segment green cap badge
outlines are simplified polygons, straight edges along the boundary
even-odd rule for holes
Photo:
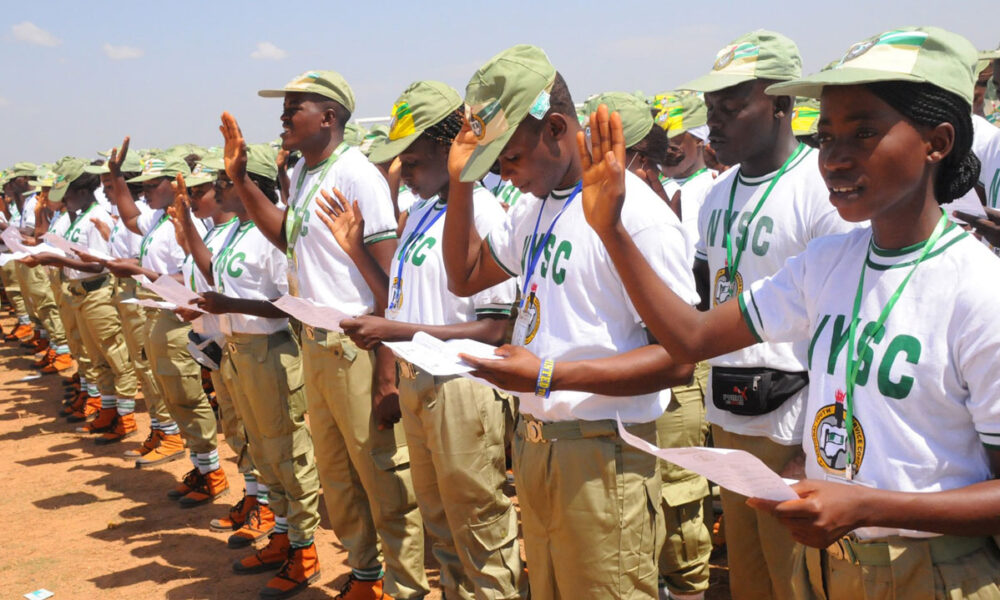
[[[841,59],[830,68],[796,80],[772,85],[767,90],[768,94],[802,96],[816,98],[820,97],[823,87],[829,85],[860,85],[883,81],[905,81],[931,84],[958,95],[971,105],[976,77],[975,68],[978,58],[977,50],[968,40],[960,35],[935,27],[911,27],[892,30],[853,44]]]
[[[588,115],[596,112],[601,104],[607,105],[609,113],[618,112],[621,117],[626,149],[641,142],[655,125],[649,105],[635,95],[622,92],[609,92],[591,97],[584,103],[584,108]]]
[[[318,94],[336,101],[342,105],[352,114],[355,109],[355,99],[352,89],[341,75],[334,71],[307,71],[293,79],[281,89],[267,89],[258,91],[258,95],[262,97],[282,97],[289,92],[301,92]]]
[[[654,121],[667,132],[668,137],[673,138],[687,131],[707,125],[707,109],[703,99],[699,93],[685,90],[656,95],[653,106],[658,111]]]
[[[446,84],[435,81],[419,81],[413,83],[404,91],[393,105],[387,138],[387,142],[378,144],[369,156],[371,162],[378,164],[390,160],[404,151],[427,129],[436,124],[463,105],[462,99],[458,92]]]
[[[177,174],[181,174],[186,178],[190,176],[191,172],[187,164],[179,157],[171,155],[167,155],[160,157],[151,157],[143,161],[142,166],[141,175],[127,180],[128,183],[140,183],[159,178],[169,178],[173,179]]]
[[[531,45],[517,45],[498,54],[478,70],[467,85],[465,101],[466,117],[478,141],[476,148],[462,172],[461,180],[467,182],[478,180],[488,172],[522,120],[529,115],[536,119],[542,119],[548,111],[550,104],[549,97],[556,74],[556,70],[541,49]]]
[[[791,127],[795,136],[801,136],[812,135],[817,132],[817,124],[820,113],[820,108],[819,101],[815,99],[805,98],[797,98],[793,111]]]
[[[764,30],[758,30],[738,38],[719,51],[711,72],[704,76],[680,86],[679,89],[692,90],[702,92],[713,92],[758,79],[785,81],[801,77],[801,58],[796,44],[788,38],[778,33]]]

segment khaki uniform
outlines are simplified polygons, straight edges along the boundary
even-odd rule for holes
[[[796,564],[797,543],[793,540],[789,531],[774,517],[751,508],[745,504],[746,498],[722,488],[721,494],[730,578],[730,588],[735,599],[783,600],[796,598],[791,583]],[[772,470],[779,472],[801,451],[798,445],[786,446],[778,444],[765,437],[742,435],[725,431],[717,426],[712,426],[713,439],[717,447],[744,450],[759,458]]]
[[[381,563],[379,539],[386,566],[385,592],[396,598],[423,597],[429,590],[424,567],[423,526],[417,507],[409,470],[409,455],[402,426],[380,431],[373,420],[371,394],[374,363],[374,353],[361,350],[344,334],[304,327],[303,350],[306,394],[319,475],[332,528],[347,549],[349,566],[359,569],[374,568]]]
[[[29,301],[29,314],[33,314],[33,318],[37,319],[36,323],[47,331],[51,347],[67,345],[66,334],[58,311],[58,307],[53,294],[51,284],[46,267],[42,266],[31,267],[21,264],[18,268],[21,275],[21,284],[22,294],[26,289]]]
[[[630,446],[617,435],[617,425],[612,421],[570,421],[544,424],[523,413],[518,423],[513,445],[513,466],[519,501],[532,596],[545,599],[620,598],[658,598],[657,558],[665,536],[660,497],[662,481],[657,458]],[[651,443],[656,443],[656,426],[653,422],[628,426],[630,432]]]
[[[797,597],[827,600],[961,600],[1000,600],[1000,553],[991,538],[969,538],[950,536],[927,539],[893,537],[859,543],[849,538],[836,543],[824,550],[800,546],[800,555],[804,555],[796,580]]]
[[[68,290],[68,282],[63,278],[62,270],[52,272],[52,279],[53,293],[56,300],[62,322],[67,334],[67,342],[71,354],[78,364],[78,373],[89,381],[93,371],[93,366],[84,346],[80,327],[77,322],[76,311],[70,301],[70,294]]]
[[[165,421],[175,421],[190,450],[197,453],[208,453],[217,448],[217,430],[216,419],[201,384],[201,368],[187,350],[188,335],[191,325],[182,321],[171,311],[150,308],[147,313],[146,344],[146,354],[162,395],[169,416]]]
[[[68,281],[66,288],[70,302],[78,317],[76,323],[93,366],[95,381],[103,395],[116,395],[121,398],[135,398],[138,384],[122,331],[120,317],[111,302],[112,288],[112,277],[109,273],[86,279]]]
[[[21,291],[19,279],[17,273],[16,261],[9,261],[0,268],[0,277],[3,283],[5,292],[14,309],[16,316],[27,316],[27,308]]]
[[[227,348],[220,371],[222,379],[232,392],[232,400],[243,420],[249,442],[246,447],[259,474],[259,479],[268,486],[271,510],[288,520],[290,541],[300,543],[311,542],[319,521],[319,481],[311,436],[305,421],[306,404],[300,349],[287,330],[268,335],[235,334],[227,338]]]
[[[171,420],[162,400],[158,385],[152,373],[144,351],[145,339],[146,309],[135,304],[122,304],[123,300],[136,298],[137,282],[130,277],[115,280],[113,299],[121,320],[122,331],[134,369],[141,386],[143,398],[151,417],[163,422]]]
[[[414,369],[409,363],[400,362],[400,404],[409,453],[414,489],[424,524],[433,541],[433,552],[441,567],[441,585],[447,598],[527,598],[528,587],[517,540],[517,517],[511,502],[502,489],[506,479],[504,444],[506,419],[511,410],[509,398],[486,386],[461,377],[435,377]]]
[[[222,359],[219,370],[209,371],[215,394],[216,402],[218,406],[218,420],[227,444],[236,456],[237,467],[239,472],[245,474],[249,473],[257,474],[248,447],[245,426],[240,415],[240,410],[234,402],[234,393],[231,393],[233,383],[227,383],[222,374],[222,367],[228,359],[229,350],[224,349]]]
[[[703,592],[708,589],[710,570],[709,561],[712,548],[711,537],[704,519],[704,500],[709,494],[709,486],[705,478],[663,460],[660,464],[663,482],[661,498],[666,526],[666,541],[660,554],[659,572],[671,593],[685,595]],[[658,447],[673,447],[703,446],[708,432],[708,425],[705,419],[704,396],[709,368],[706,362],[696,364],[694,379],[691,384],[672,388],[673,400],[662,416],[656,420]]]

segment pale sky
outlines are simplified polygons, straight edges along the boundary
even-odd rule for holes
[[[165,147],[180,143],[220,145],[219,116],[224,109],[234,113],[251,143],[274,139],[280,131],[281,100],[258,98],[257,89],[279,87],[306,69],[337,69],[353,87],[357,101],[356,118],[386,116],[399,93],[413,80],[438,79],[462,91],[474,71],[494,54],[518,42],[540,45],[565,77],[576,102],[598,92],[641,90],[649,94],[668,90],[709,70],[717,50],[742,33],[761,28],[776,30],[797,41],[808,73],[839,57],[854,42],[896,26],[935,25],[963,34],[980,49],[998,47],[1000,28],[994,27],[995,3],[978,0],[951,2],[934,1],[736,2],[556,2],[543,0],[496,2],[270,2],[211,0],[153,3],[94,0],[90,2],[36,0],[32,2],[6,2],[0,14],[0,169],[20,160],[50,163],[67,154],[90,159],[130,134],[135,147]]]

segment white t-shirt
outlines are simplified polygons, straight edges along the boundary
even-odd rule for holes
[[[1000,261],[959,227],[951,224],[913,275],[884,324],[868,346],[854,391],[855,481],[882,489],[913,492],[928,492],[955,489],[992,478],[985,446],[1000,447],[1000,378],[996,378],[996,359],[1000,352]],[[840,409],[844,401],[848,329],[863,262],[868,260],[859,318],[866,328],[871,327],[920,254],[923,244],[892,251],[875,248],[868,228],[812,241],[805,252],[791,259],[774,276],[754,283],[741,297],[741,310],[752,331],[761,339],[780,342],[803,341],[809,344],[809,385],[804,446],[807,476],[814,479],[842,476],[846,461],[846,431]],[[877,528],[858,532],[864,537],[915,533]]]
[[[50,223],[48,231],[65,238],[65,236],[72,222],[70,215],[65,211],[61,211],[56,213]]]
[[[108,243],[94,224],[91,219],[96,219],[106,224],[110,227],[113,223],[111,215],[95,201],[89,207],[73,220],[65,232],[61,234],[67,240],[78,243],[90,249],[106,254],[108,250]],[[64,274],[69,279],[75,280],[95,277],[96,273],[79,271],[74,269],[64,268]],[[102,273],[107,271],[102,269]]]
[[[236,230],[228,233],[221,250],[213,260],[213,275],[219,292],[229,296],[252,300],[270,301],[288,293],[287,270],[288,262],[286,256],[275,246],[269,243],[253,222],[248,220],[238,225]],[[222,328],[224,332],[256,334],[270,334],[288,327],[288,318],[275,319],[243,314],[231,313],[222,315]]]
[[[181,271],[184,285],[193,291],[198,292],[215,291],[214,287],[209,283],[195,263],[193,255],[189,254],[184,257],[181,267]],[[230,232],[239,224],[238,218],[234,217],[228,221],[212,228],[203,237],[203,241],[213,257],[217,255]],[[196,333],[212,336],[223,333],[221,315],[203,314],[191,323]],[[204,224],[202,220],[194,218],[194,222]]]
[[[417,196],[405,185],[401,184],[397,194],[397,208],[400,214],[409,211],[410,207],[417,201]]]
[[[474,321],[478,316],[489,315],[509,316],[516,297],[516,282],[511,279],[466,298],[456,296],[448,291],[441,241],[443,237],[446,204],[436,196],[425,200],[419,200],[412,206],[390,269],[390,283],[395,286],[397,277],[401,280],[400,288],[401,292],[398,310],[386,310],[386,317],[397,321],[427,325],[446,325]],[[482,237],[505,221],[505,212],[496,198],[486,188],[476,185],[473,195],[473,201],[476,229]],[[413,235],[422,220],[424,233],[418,238]],[[400,274],[400,263],[405,246],[407,257]]]
[[[20,211],[18,216],[16,219],[17,226],[20,228],[34,228],[36,220],[35,215],[35,208],[37,204],[37,194],[32,194],[25,199],[23,203],[23,207]]]
[[[139,252],[140,265],[144,268],[165,275],[172,275],[181,272],[182,265],[186,255],[181,247],[177,242],[173,224],[164,209],[160,209],[139,215],[137,222],[138,228],[143,234]],[[204,227],[200,220],[193,219],[194,224],[200,235],[205,235]]]
[[[349,147],[330,168],[324,180],[318,181],[324,169],[324,163],[304,172],[306,162],[298,161],[290,176],[291,186],[285,224],[286,230],[293,225],[293,212],[306,201],[301,232],[294,245],[294,254],[288,265],[289,285],[292,293],[352,315],[369,314],[375,309],[375,299],[361,273],[350,258],[342,249],[326,226],[313,214],[317,208],[314,197],[298,197],[300,188],[304,196],[320,184],[315,194],[321,189],[329,192],[335,187],[349,200],[358,202],[364,218],[364,240],[367,245],[395,238],[397,225],[386,180],[356,147]]]
[[[992,208],[1000,208],[1000,130],[988,121],[977,115],[973,115],[972,120],[974,128],[974,133],[972,150],[980,160],[981,168],[978,182],[984,187],[986,198],[986,205]]]
[[[492,192],[501,203],[509,209],[514,206],[522,196],[522,192],[511,183],[505,180],[500,180],[492,190]]]
[[[689,231],[693,240],[698,240],[698,222],[701,207],[718,174],[718,172],[707,168],[684,179],[674,178],[670,180],[678,186],[681,192],[681,221]]]
[[[143,237],[128,229],[119,217],[115,222],[109,235],[109,254],[115,258],[138,258]],[[138,200],[134,202],[142,215],[153,211],[144,200]],[[113,214],[117,212],[116,208]]]
[[[712,307],[736,296],[751,283],[777,272],[788,257],[801,253],[812,238],[847,231],[857,226],[842,220],[829,200],[829,192],[820,174],[815,149],[800,145],[798,155],[790,163],[747,230],[747,224],[753,211],[777,172],[752,178],[742,176],[739,168],[735,167],[720,175],[707,195],[699,216],[699,238],[695,255],[708,263]],[[759,416],[743,416],[719,409],[713,403],[711,376],[706,401],[707,420],[727,431],[743,435],[767,437],[780,444],[790,445],[802,440],[802,412],[805,390],[791,397],[775,410]],[[790,372],[805,371],[806,343],[760,344],[710,359],[709,365],[727,367],[763,367]],[[726,270],[725,218],[734,184],[736,184],[731,225],[734,258],[744,236],[749,236],[738,264],[736,283],[729,286]]]
[[[538,313],[525,339],[527,348],[538,356],[563,361],[607,358],[648,345],[648,335],[601,240],[587,224],[580,197],[576,197],[554,226],[530,279],[529,291],[536,284],[534,309]],[[698,298],[690,268],[692,244],[676,216],[644,182],[631,173],[626,173],[626,196],[621,221],[655,271],[686,303],[696,304]],[[553,391],[548,399],[521,393],[520,410],[544,421],[614,419],[619,412],[624,423],[648,422],[660,417],[670,401],[669,390],[626,398],[574,391]],[[486,238],[495,261],[514,278],[524,275],[531,259],[529,249],[535,226],[539,222],[537,244],[541,242],[572,190],[556,191],[544,201],[525,193],[508,213],[504,222]]]

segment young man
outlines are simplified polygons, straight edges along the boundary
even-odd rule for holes
[[[790,127],[794,97],[766,95],[763,90],[773,82],[793,79],[801,75],[801,62],[796,44],[780,34],[761,30],[739,37],[720,51],[710,74],[679,87],[704,92],[708,111],[709,141],[721,162],[740,166],[720,175],[706,197],[700,213],[695,273],[703,297],[709,296],[713,307],[739,295],[748,284],[776,272],[789,257],[801,253],[811,239],[855,227],[844,222],[829,203],[829,192],[818,171],[815,151],[797,142]],[[707,418],[712,425],[715,446],[747,450],[779,473],[802,459],[803,405],[807,387],[806,344],[761,344],[709,360],[712,370],[708,387]],[[758,513],[745,505],[745,498],[723,489],[722,500],[733,595],[737,598],[792,598],[791,581],[795,544],[789,533],[772,517]],[[754,377],[771,378],[785,392],[751,398],[731,392],[735,387],[743,390]]]
[[[347,549],[352,574],[344,594],[381,594],[383,589],[379,537],[386,564],[385,592],[397,598],[421,597],[429,592],[423,566],[423,530],[411,483],[403,427],[392,427],[400,419],[394,355],[382,346],[373,352],[360,349],[345,334],[305,326],[302,345],[305,386],[318,470],[332,528]],[[282,142],[285,150],[298,150],[303,157],[292,170],[288,209],[277,208],[240,169],[231,170],[235,156],[227,155],[227,171],[260,233],[287,255],[289,292],[351,315],[382,314],[386,300],[375,298],[362,275],[325,226],[310,223],[319,191],[337,189],[359,204],[365,216],[365,241],[372,256],[386,272],[396,247],[396,222],[386,180],[358,149],[344,144],[344,128],[354,108],[354,93],[342,76],[332,71],[309,71],[293,79],[282,89],[260,91],[262,97],[284,97]],[[245,144],[234,119],[225,113],[223,128],[228,148],[234,152]]]
[[[532,593],[539,598],[654,598],[658,596],[656,559],[663,533],[660,493],[662,482],[656,459],[628,446],[619,437],[615,421],[618,416],[632,432],[655,443],[656,421],[671,399],[663,389],[691,379],[691,365],[676,365],[661,347],[651,343],[597,237],[587,229],[577,196],[586,182],[575,138],[580,126],[567,85],[540,48],[520,44],[494,57],[474,75],[466,90],[466,125],[453,144],[449,159],[449,198],[444,230],[444,260],[451,292],[467,297],[512,277],[521,277],[523,300],[511,345],[497,351],[503,360],[468,360],[480,375],[499,387],[519,393],[521,412],[513,445],[513,458]],[[667,283],[695,305],[697,298],[690,272],[691,252],[678,219],[643,181],[629,173],[626,227],[657,265]],[[474,184],[499,159],[502,176],[526,193],[484,241],[476,230],[472,199]]]

